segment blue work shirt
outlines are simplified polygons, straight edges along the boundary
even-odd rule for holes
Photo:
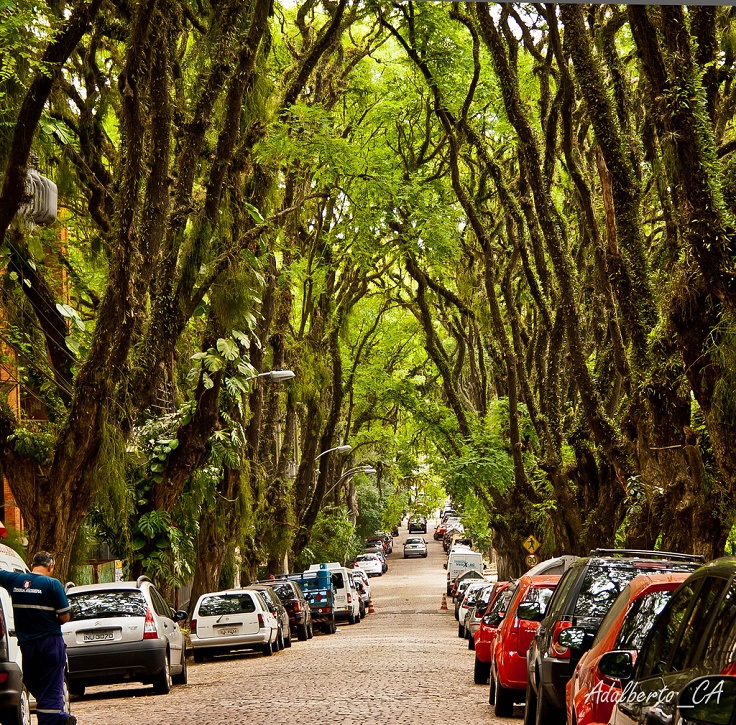
[[[19,644],[55,635],[61,636],[61,627],[57,617],[70,612],[70,606],[61,583],[57,579],[40,574],[12,572],[0,569],[0,585],[7,589],[12,599],[16,632]]]

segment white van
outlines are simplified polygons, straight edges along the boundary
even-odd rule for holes
[[[334,611],[336,620],[347,620],[350,625],[360,621],[360,603],[357,591],[352,584],[349,570],[337,561],[319,564],[313,564],[309,567],[309,571],[317,571],[324,569],[331,571],[333,583],[336,591]]]
[[[482,575],[483,571],[482,552],[478,552],[467,549],[456,549],[450,552],[445,568],[447,569],[447,593],[449,596],[452,592],[452,585],[455,578],[466,571],[471,570],[477,571]]]

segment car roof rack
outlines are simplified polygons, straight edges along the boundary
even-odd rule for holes
[[[72,581],[67,581],[64,587],[65,592],[69,591],[69,589],[74,587],[77,585]]]
[[[704,564],[707,561],[703,555],[689,554],[685,554],[677,552],[647,550],[627,549],[612,549],[598,548],[590,551],[589,556],[614,556],[621,555],[645,558],[668,559],[695,562]]]
[[[152,583],[152,581],[149,577],[145,575],[142,575],[137,578],[136,582],[136,586],[140,588],[141,584],[145,582]]]

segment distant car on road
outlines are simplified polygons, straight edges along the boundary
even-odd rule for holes
[[[403,557],[408,558],[413,556],[417,556],[425,558],[427,557],[427,543],[423,537],[408,537],[404,544],[404,550]]]
[[[409,521],[408,528],[408,533],[427,533],[427,524],[426,520],[422,517],[414,517]]]

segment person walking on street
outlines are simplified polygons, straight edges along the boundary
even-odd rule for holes
[[[26,687],[36,700],[36,712],[39,725],[76,725],[76,717],[64,712],[63,694],[66,648],[61,631],[61,625],[70,619],[70,606],[61,583],[52,576],[55,565],[54,557],[46,551],[40,551],[34,555],[31,566],[31,573],[19,573],[0,570],[0,585],[9,591],[12,600],[16,632],[22,656],[23,680]]]

